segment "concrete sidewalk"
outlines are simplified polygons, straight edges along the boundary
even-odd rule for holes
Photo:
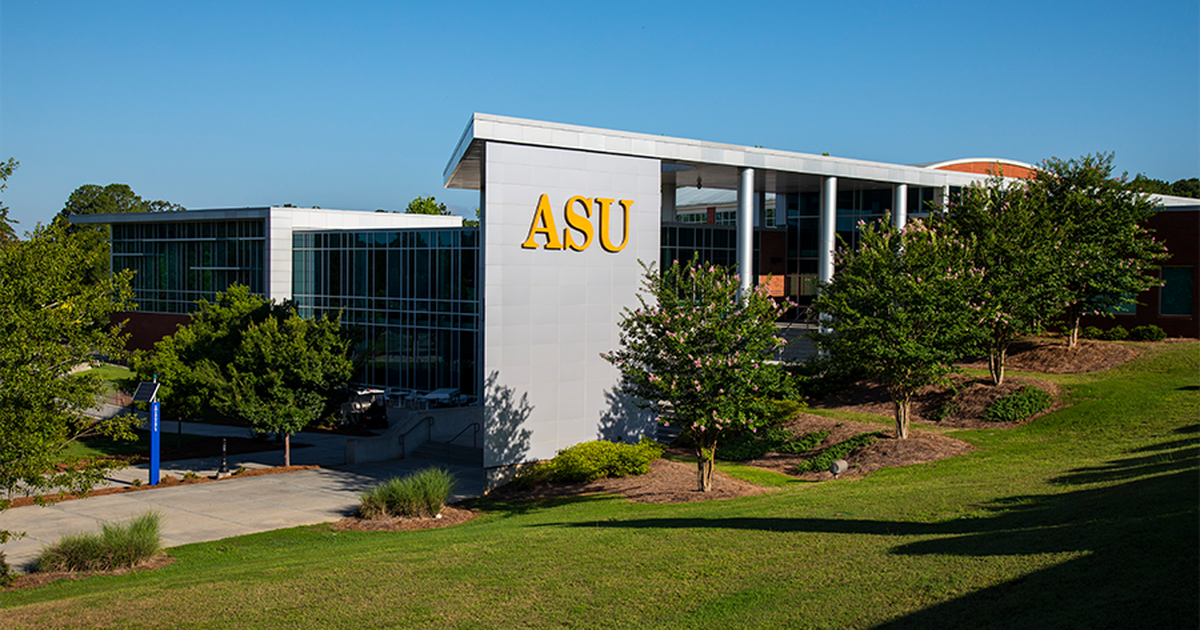
[[[459,481],[452,501],[483,495],[485,484],[482,469],[440,463],[417,458],[343,466],[346,436],[304,433],[293,436],[293,441],[312,444],[311,448],[292,449],[293,465],[318,464],[323,468],[299,472],[230,479],[217,482],[161,488],[61,502],[48,507],[28,506],[0,512],[0,529],[24,531],[28,536],[0,546],[11,566],[27,572],[43,547],[68,533],[99,531],[99,522],[122,522],[151,509],[162,514],[163,545],[167,547],[289,527],[338,520],[355,512],[361,492],[385,480],[435,465],[450,469]],[[213,476],[220,462],[218,457],[162,463],[162,473],[178,477],[189,471],[204,476]],[[282,450],[263,453],[229,456],[229,467],[261,468],[282,465]],[[184,422],[184,433],[246,437],[246,429]],[[149,469],[144,465],[119,470],[108,480],[107,487],[129,486],[134,478],[146,483]]]
[[[303,432],[292,436],[291,463],[297,465],[339,466],[345,463],[346,442],[349,436],[327,433]],[[160,474],[179,478],[190,471],[203,476],[214,476],[220,466],[221,458],[219,452],[210,457],[161,462]],[[241,467],[252,469],[280,466],[284,464],[284,451],[279,450],[227,455],[227,463],[231,472]],[[184,422],[182,428],[184,434],[220,437],[248,438],[250,434],[247,428],[203,423]],[[107,482],[99,487],[121,487],[131,485],[135,479],[144,484],[149,482],[149,464],[142,464],[115,471],[109,476]],[[169,445],[176,439],[177,423],[172,420],[161,424],[160,444]],[[296,444],[305,444],[309,446],[297,448]]]

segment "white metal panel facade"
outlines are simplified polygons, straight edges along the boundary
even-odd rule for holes
[[[642,274],[640,261],[657,261],[660,245],[660,165],[658,160],[488,141],[484,150],[483,184],[484,298],[483,378],[485,383],[485,467],[494,467],[553,457],[556,451],[574,443],[600,438],[631,437],[651,428],[648,415],[612,394],[620,374],[599,355],[618,347],[618,322],[625,306],[634,306]],[[574,201],[575,223],[587,218],[595,231],[589,241],[581,231],[568,228],[565,207],[576,196],[588,201]],[[609,243],[602,243],[600,211],[608,198]],[[543,197],[551,218],[539,215],[539,203]],[[628,206],[628,234],[623,231],[624,207]],[[579,251],[565,245],[568,230]],[[530,239],[533,226],[543,229]],[[551,229],[561,248],[554,248]]]

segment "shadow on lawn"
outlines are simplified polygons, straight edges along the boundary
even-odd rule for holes
[[[1065,484],[1107,481],[1115,485],[1044,495],[1026,495],[1001,498],[983,506],[984,516],[932,523],[830,518],[665,518],[589,522],[578,526],[629,528],[717,528],[793,532],[862,534],[920,540],[898,540],[891,554],[982,557],[1074,552],[1085,555],[957,598],[945,601],[878,626],[884,628],[986,627],[1089,628],[1121,627],[1196,628],[1200,622],[1198,586],[1200,582],[1200,523],[1196,498],[1200,493],[1200,471],[1194,439],[1164,443],[1157,455],[1115,460],[1103,466],[1076,469],[1053,480]],[[955,578],[929,575],[930,580]]]

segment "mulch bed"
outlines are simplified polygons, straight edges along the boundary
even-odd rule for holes
[[[912,428],[907,439],[896,440],[894,431],[883,431],[884,436],[872,444],[853,451],[844,458],[852,467],[838,478],[861,476],[879,469],[932,462],[970,452],[975,448],[966,442],[933,432]],[[824,481],[833,479],[832,473],[824,470],[797,474],[795,466],[803,460],[808,460],[820,454],[823,450],[860,434],[881,431],[878,425],[841,420],[808,414],[802,414],[785,425],[795,435],[828,430],[830,435],[813,452],[802,454],[769,453],[760,458],[742,463],[812,481]]]
[[[924,387],[913,400],[910,421],[940,427],[964,429],[993,428],[1011,428],[1031,421],[1061,407],[1061,391],[1057,384],[1039,379],[1007,376],[1001,386],[993,386],[989,378],[982,378],[959,374],[950,376],[953,387],[943,385]],[[811,403],[810,407],[816,409],[837,409],[890,417],[894,416],[894,406],[884,386],[874,381],[864,381]],[[989,422],[983,419],[984,411],[993,402],[1027,386],[1037,387],[1050,394],[1053,401],[1051,407],[1020,423]],[[955,412],[940,420],[935,420],[935,414],[947,403],[952,401],[956,408]]]
[[[440,528],[460,524],[474,519],[478,514],[472,511],[447,505],[442,508],[440,516],[436,518],[413,518],[395,517],[368,519],[356,517],[347,517],[336,522],[318,526],[331,528],[335,531],[408,531]]]
[[[537,499],[600,494],[620,494],[631,500],[644,503],[676,503],[724,499],[772,491],[772,489],[742,481],[717,470],[713,474],[712,490],[706,493],[698,491],[697,466],[694,464],[662,459],[651,462],[651,471],[644,475],[620,478],[611,478],[585,483],[547,485],[525,490],[515,490],[507,485],[487,494],[487,499],[512,500]],[[676,454],[690,454],[679,449]]]
[[[70,580],[76,580],[98,575],[119,575],[154,570],[168,566],[177,560],[164,552],[160,552],[136,566],[103,571],[35,572],[17,576],[9,586],[0,591],[11,591],[38,587],[65,579]]]
[[[1094,340],[1079,340],[1075,348],[1067,349],[1065,337],[1040,337],[1032,339],[1018,341],[1011,345],[1006,365],[1008,370],[1032,372],[1047,374],[1074,374],[1098,372],[1114,368],[1138,356],[1138,351],[1132,346]],[[968,368],[988,369],[988,361],[986,356],[961,365]]]

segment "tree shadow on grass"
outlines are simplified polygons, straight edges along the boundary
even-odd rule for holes
[[[593,495],[577,495],[546,497],[498,497],[491,495],[468,500],[457,505],[457,507],[493,513],[500,513],[507,517],[523,515],[554,509],[559,507],[606,501],[620,500],[620,497],[613,495],[591,494]]]
[[[854,534],[897,537],[890,553],[909,556],[1012,557],[1073,552],[1082,555],[1057,565],[939,603],[880,625],[884,628],[1006,627],[1011,628],[1196,628],[1200,623],[1200,540],[1200,517],[1196,497],[1200,495],[1200,467],[1190,441],[1165,444],[1162,456],[1123,458],[1102,466],[1077,469],[1055,479],[1059,483],[1108,482],[1112,485],[1044,495],[1020,495],[996,499],[981,507],[982,516],[930,523],[840,518],[666,518],[617,520],[577,524],[585,527],[754,529],[762,531]],[[930,576],[926,580],[957,580],[957,576]],[[945,593],[929,593],[931,599],[943,598]]]

